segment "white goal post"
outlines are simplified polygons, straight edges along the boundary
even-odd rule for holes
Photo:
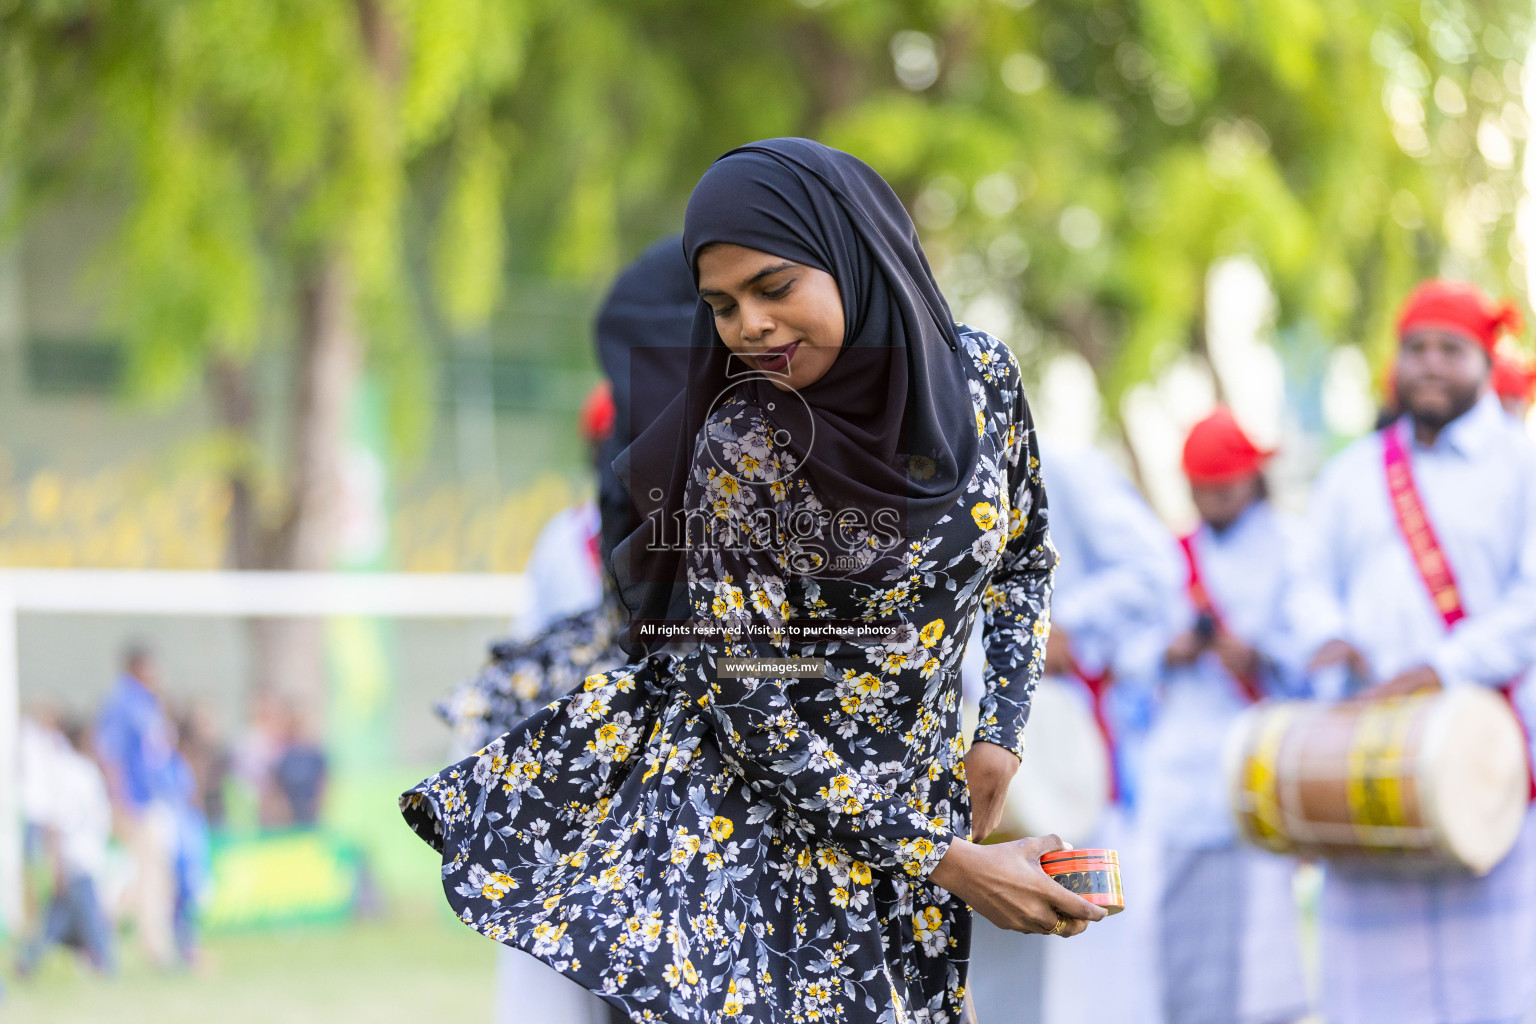
[[[0,927],[13,936],[22,923],[22,827],[19,794],[19,660],[17,618],[20,613],[145,615],[187,617],[251,617],[514,618],[526,613],[530,597],[528,584],[521,575],[457,574],[35,570],[0,570]]]

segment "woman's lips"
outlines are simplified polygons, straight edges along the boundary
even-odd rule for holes
[[[767,350],[752,357],[760,370],[780,374],[786,374],[790,372],[791,358],[801,342],[797,341]]]

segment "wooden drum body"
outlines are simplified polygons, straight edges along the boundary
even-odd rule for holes
[[[1461,866],[1478,875],[1487,874],[1508,852],[1518,837],[1528,805],[1529,780],[1523,731],[1508,704],[1493,692],[1479,686],[1463,686],[1430,694],[1328,705],[1309,701],[1256,705],[1235,722],[1226,740],[1226,775],[1240,834],[1250,842],[1276,852],[1326,858],[1383,858],[1429,867]]]

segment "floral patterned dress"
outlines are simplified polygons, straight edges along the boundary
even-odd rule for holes
[[[415,832],[441,852],[444,892],[463,922],[490,937],[526,950],[642,1022],[958,1022],[969,946],[970,910],[927,879],[955,835],[970,834],[960,718],[959,662],[979,612],[987,629],[986,691],[976,738],[1018,750],[1043,660],[1054,563],[1033,431],[1015,359],[1000,341],[961,327],[981,458],[962,498],[929,532],[885,560],[835,581],[793,571],[815,553],[817,534],[801,530],[757,538],[766,550],[744,550],[740,534],[790,520],[752,516],[754,509],[816,512],[821,504],[760,411],[741,400],[725,400],[701,430],[690,480],[689,590],[697,620],[767,628],[812,617],[901,623],[894,638],[825,642],[719,640],[597,674],[483,749],[401,795],[402,812]],[[765,648],[778,657],[826,657],[825,679],[719,678],[715,664],[721,657],[762,657]]]
[[[601,604],[557,621],[527,640],[501,640],[490,645],[489,659],[475,676],[460,683],[434,707],[437,714],[453,729],[455,751],[478,750],[560,696],[568,693],[592,674],[621,666],[626,659],[619,643],[626,620],[610,585]]]

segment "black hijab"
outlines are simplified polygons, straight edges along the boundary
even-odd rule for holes
[[[766,140],[731,151],[710,167],[689,198],[682,245],[696,284],[699,252],[712,243],[733,243],[823,270],[837,280],[846,322],[843,346],[826,375],[788,398],[732,355],[719,338],[709,306],[696,298],[685,387],[613,466],[628,487],[639,526],[615,550],[614,566],[622,597],[636,621],[688,618],[683,546],[675,541],[684,519],[684,493],[699,431],[722,392],[734,387],[768,417],[798,459],[825,509],[895,509],[903,537],[919,537],[953,507],[973,470],[978,452],[976,426],[954,323],[924,256],[910,218],[889,185],[861,160],[806,139]]]
[[[627,493],[611,464],[663,411],[667,403],[685,388],[688,367],[686,347],[699,297],[687,262],[681,254],[681,237],[673,234],[652,244],[615,279],[597,315],[595,333],[598,360],[611,386],[615,409],[614,429],[597,454],[598,498],[601,525],[600,553],[603,564],[611,568],[612,549],[637,527]]]

